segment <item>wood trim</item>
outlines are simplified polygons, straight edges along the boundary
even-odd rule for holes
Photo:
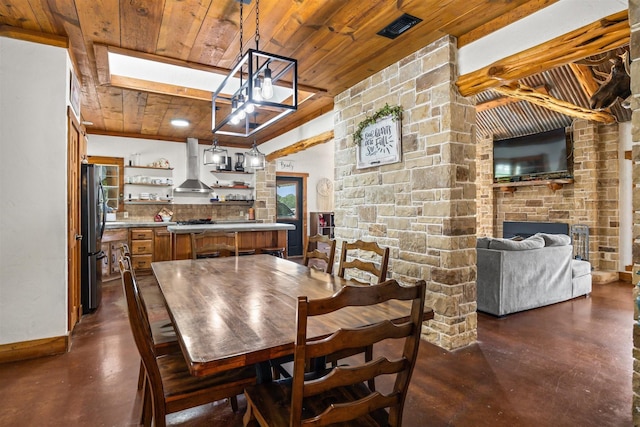
[[[309,173],[283,172],[276,172],[276,177],[294,177],[302,179],[303,191],[303,206],[302,229],[302,254],[304,257],[304,251],[306,250],[308,234],[308,216],[307,195],[308,193],[307,188]],[[286,254],[285,258],[288,258],[288,254]],[[276,220],[277,223],[277,217]]]
[[[604,18],[598,21],[539,45],[495,62],[485,67],[459,77],[456,83],[461,96],[471,96],[486,90],[581,59],[621,47],[629,43],[630,39],[630,30],[628,16],[628,9]]]
[[[87,134],[98,135],[113,136],[129,138],[135,138],[152,140],[156,140],[178,142],[186,143],[186,138],[177,138],[158,135],[149,135],[133,133],[123,132],[118,132],[106,131],[99,129],[87,128]]]
[[[110,85],[116,87],[124,89],[128,89],[166,95],[175,96],[211,102],[213,96],[212,92],[204,90],[191,88],[169,84],[116,75],[110,75]],[[221,98],[219,102],[229,104],[228,100]]]
[[[475,107],[477,112],[481,112],[502,106],[509,105],[515,103],[524,101],[525,100],[507,96],[502,96],[492,100],[477,104]],[[542,94],[549,95],[547,87],[543,85],[534,87],[535,91]]]
[[[267,155],[266,158],[267,161],[272,161],[282,157],[303,151],[316,145],[322,144],[333,139],[334,137],[334,131],[330,130],[322,133],[313,137],[305,139],[284,148],[275,151]]]
[[[494,88],[494,90],[504,95],[527,101],[534,104],[541,106],[550,110],[559,112],[568,116],[609,124],[616,121],[615,117],[609,113],[602,111],[596,111],[584,108],[556,98],[541,93],[532,88],[522,84],[517,83],[507,86],[502,86]]]
[[[215,73],[224,76],[228,75],[231,70],[225,68],[205,65],[193,62],[180,60],[143,52],[136,51],[109,45],[99,44],[94,44],[94,50],[96,57],[96,63],[106,63],[108,72],[108,53],[110,52],[126,56],[178,66],[208,72]],[[299,97],[304,100],[310,98],[313,94],[322,93],[327,93],[327,89],[307,85],[297,84],[298,91],[307,92],[299,95]],[[211,96],[207,99],[211,101]]]
[[[68,351],[69,337],[67,336],[54,337],[0,345],[0,363],[5,363],[36,358],[64,353]]]
[[[14,27],[7,25],[0,25],[0,37],[5,37],[42,44],[69,49],[69,42],[67,37],[20,28]]]

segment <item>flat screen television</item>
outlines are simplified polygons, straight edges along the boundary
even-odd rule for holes
[[[558,178],[569,176],[568,147],[568,142],[564,128],[546,132],[503,140],[495,141],[493,150],[494,158],[494,181],[498,182],[511,181],[519,181],[525,179],[536,179],[536,177],[552,176]]]

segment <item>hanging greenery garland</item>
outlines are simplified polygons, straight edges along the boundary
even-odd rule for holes
[[[371,116],[367,116],[363,121],[359,123],[356,131],[354,132],[353,137],[355,144],[359,146],[362,141],[362,131],[368,126],[375,123],[378,119],[392,115],[393,121],[401,120],[403,110],[402,106],[397,105],[395,106],[391,106],[385,103],[385,106],[378,110]]]

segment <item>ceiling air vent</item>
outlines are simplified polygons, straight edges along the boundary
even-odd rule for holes
[[[422,19],[412,16],[408,14],[404,14],[398,18],[386,27],[379,31],[377,34],[391,39],[394,39],[422,21]]]

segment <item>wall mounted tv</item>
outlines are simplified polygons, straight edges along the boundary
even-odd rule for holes
[[[493,150],[494,158],[494,182],[529,180],[543,178],[562,178],[570,176],[568,153],[571,153],[570,146],[564,128],[521,137],[495,141]]]

